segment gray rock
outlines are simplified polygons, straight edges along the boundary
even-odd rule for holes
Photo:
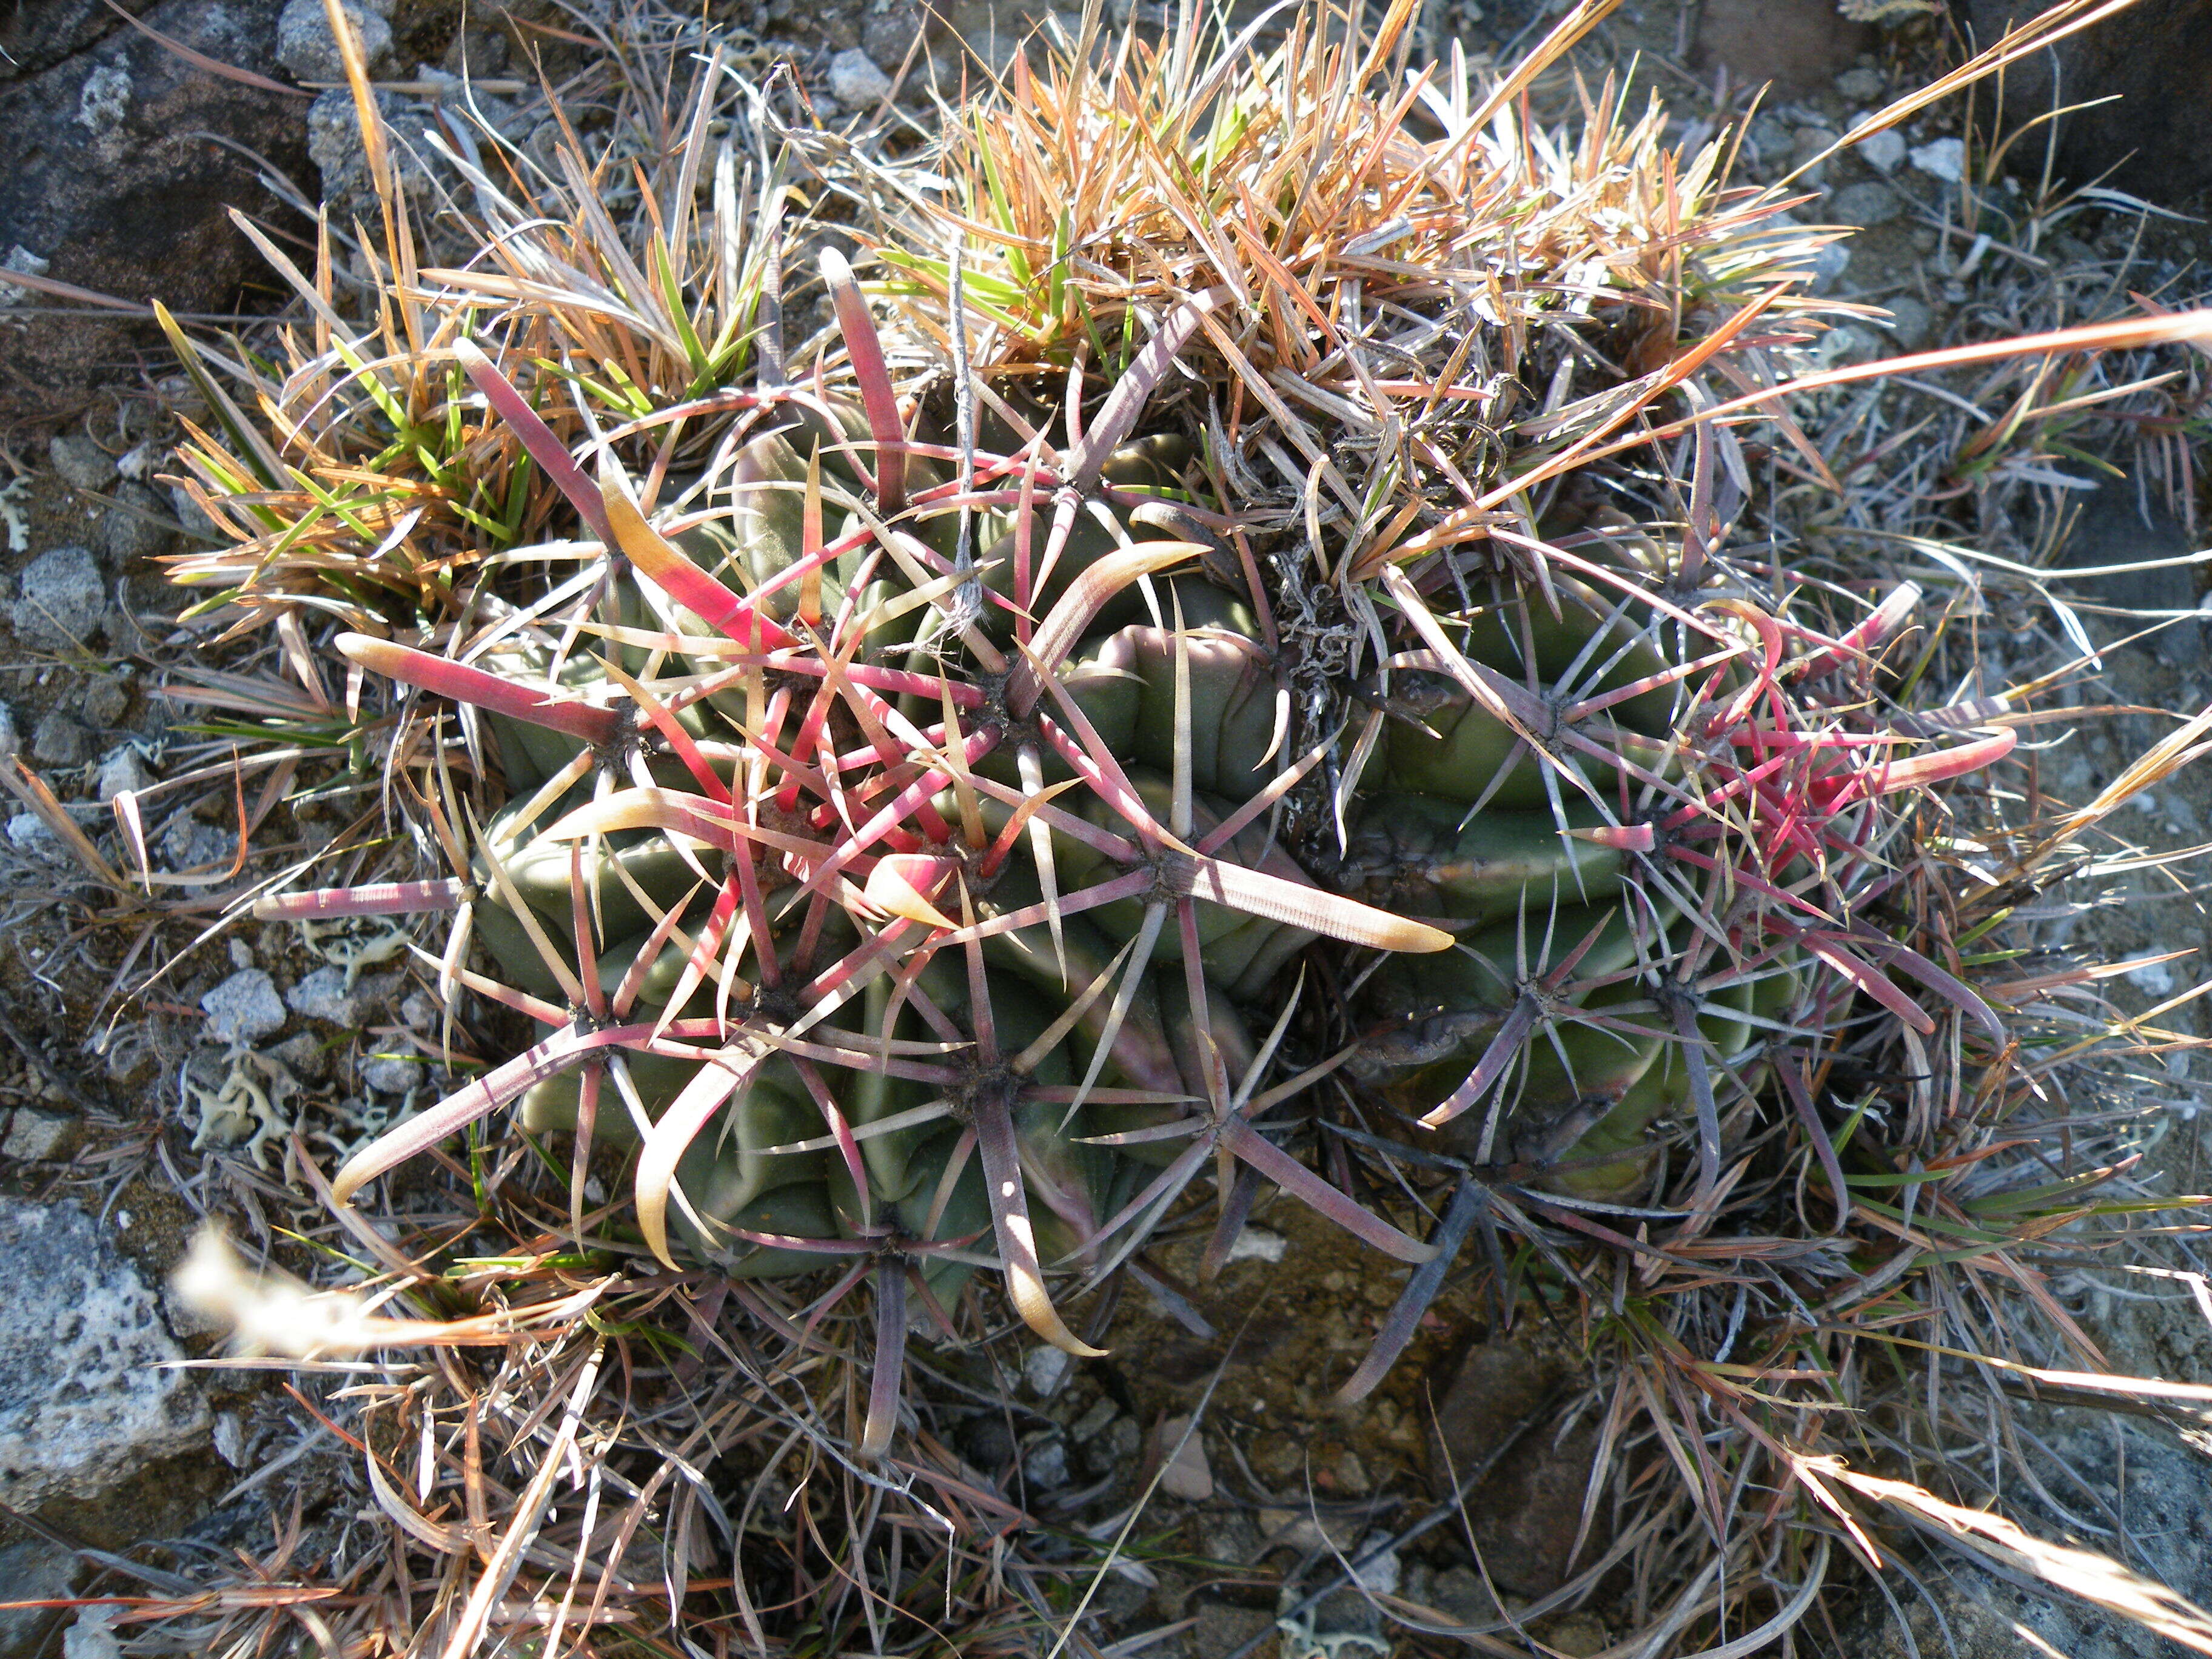
[[[2058,173],[2078,184],[2096,180],[2184,211],[2200,212],[2202,194],[2212,179],[2212,149],[2204,143],[2204,88],[2212,78],[2212,12],[2199,0],[2142,0],[2046,49],[2021,58],[2006,70],[2006,106],[2041,112],[2065,107],[2069,112],[2049,128],[2039,124],[2032,143],[2011,145],[2007,162],[2026,184],[2036,180],[2045,162],[2046,132],[2056,131]],[[2028,17],[2037,9],[2012,0],[1962,0],[1954,9],[1982,43],[1992,42],[2011,21]]]
[[[173,874],[206,870],[211,866],[227,869],[236,858],[236,836],[185,814],[173,819],[161,836],[158,851],[166,866]]]
[[[320,968],[305,976],[285,993],[285,1003],[295,1012],[346,1030],[359,1026],[366,1013],[363,1000],[353,994],[343,969],[334,965]]]
[[[892,82],[864,50],[855,48],[835,54],[829,66],[828,77],[830,91],[840,103],[863,111],[882,101],[892,91]]]
[[[322,1081],[329,1073],[330,1057],[322,1040],[309,1032],[302,1032],[274,1045],[269,1051],[270,1054],[305,1082]]]
[[[5,1259],[8,1317],[0,1321],[0,1498],[18,1510],[33,1510],[57,1496],[96,1497],[155,1459],[178,1455],[204,1441],[210,1420],[204,1401],[187,1374],[159,1368],[185,1357],[161,1320],[157,1300],[131,1265],[116,1254],[93,1218],[74,1205],[46,1205],[0,1197],[0,1259]]]
[[[1033,1492],[1042,1492],[1055,1491],[1068,1485],[1070,1478],[1068,1451],[1065,1441],[1054,1436],[1029,1449],[1024,1455],[1022,1462],[1024,1476]]]
[[[296,101],[207,70],[193,57],[264,75],[280,71],[270,53],[281,0],[156,0],[127,8],[145,24],[143,33],[103,3],[45,0],[0,9],[0,257],[14,244],[40,258],[52,278],[138,303],[159,296],[178,313],[232,311],[242,281],[264,269],[227,209],[265,216],[277,204],[259,182],[260,167],[297,177],[305,152]],[[97,308],[55,306],[42,298],[26,306],[0,350],[0,424],[44,428],[69,424],[105,384],[137,381],[153,353],[172,361],[153,321]]]
[[[45,715],[33,730],[32,751],[33,758],[45,764],[58,767],[71,767],[83,764],[88,752],[88,734],[75,720],[58,710]]]
[[[1834,83],[1839,94],[1850,102],[1856,104],[1871,104],[1881,99],[1887,88],[1887,79],[1880,70],[1861,67],[1850,70],[1837,76]]]
[[[895,73],[902,66],[918,39],[925,44],[939,37],[947,27],[942,14],[934,6],[921,4],[917,0],[891,0],[864,18],[860,43],[869,58],[886,72]]]
[[[95,797],[103,805],[111,804],[123,793],[141,793],[154,785],[155,778],[134,744],[126,743],[117,746],[102,757],[95,775]]]
[[[49,443],[49,459],[56,473],[71,487],[82,489],[100,489],[113,481],[116,476],[116,461],[95,441],[82,431],[59,434]]]
[[[1817,295],[1830,293],[1842,277],[1850,263],[1850,254],[1849,248],[1842,242],[1832,242],[1822,246],[1815,252],[1812,265],[1811,292]]]
[[[19,1163],[45,1160],[54,1156],[75,1125],[72,1118],[44,1116],[20,1106],[11,1117],[4,1140],[0,1140],[0,1156]]]
[[[1040,1344],[1024,1354],[1022,1367],[1024,1380],[1032,1393],[1040,1397],[1048,1398],[1056,1393],[1066,1378],[1072,1365],[1072,1358],[1061,1349]]]
[[[275,1034],[286,1024],[286,1011],[270,975],[264,969],[254,969],[237,971],[204,995],[199,1003],[207,1018],[204,1033],[209,1040],[227,1044],[248,1044]]]
[[[100,548],[112,568],[123,570],[134,562],[151,560],[168,551],[174,539],[168,504],[160,494],[143,483],[125,480],[113,492],[113,502],[103,514],[97,532]]]
[[[28,645],[58,650],[82,649],[100,630],[107,608],[105,579],[91,552],[82,546],[58,548],[40,556],[21,572],[20,595],[12,610],[12,622],[19,639]]]
[[[1933,331],[1935,313],[1927,303],[1911,295],[1897,295],[1884,302],[1891,315],[1890,330],[1899,349],[1907,351],[1920,350],[1929,343]]]
[[[1832,222],[1864,228],[1881,224],[1895,218],[1905,210],[1905,200],[1891,186],[1875,180],[1847,186],[1836,191],[1821,210],[1822,216]]]
[[[20,734],[13,712],[4,702],[0,702],[0,757],[19,753],[21,744]]]
[[[1887,129],[1871,135],[1854,146],[1854,152],[1869,166],[1885,174],[1893,173],[1906,159],[1907,149],[1905,138],[1893,129]]]
[[[342,82],[346,79],[343,61],[322,0],[288,0],[277,21],[276,54],[278,63],[303,82]],[[393,34],[385,15],[348,1],[342,9],[359,36],[364,57],[373,76],[389,62]]]
[[[37,862],[53,864],[68,863],[70,855],[53,831],[35,814],[26,811],[9,817],[5,828],[9,848],[18,855]]]
[[[169,489],[170,501],[176,519],[187,538],[194,541],[221,544],[229,539],[182,485],[172,485]]]
[[[324,194],[336,212],[341,205],[372,213],[376,201],[356,109],[349,90],[340,87],[318,95],[307,112],[308,154],[323,175]],[[381,91],[376,97],[392,141],[390,149],[398,185],[412,201],[423,201],[431,194],[433,183],[422,159],[428,154],[424,141],[434,118],[428,106]]]
[[[111,673],[89,676],[79,700],[79,708],[86,723],[96,729],[112,728],[120,724],[128,712],[130,694],[125,683]]]
[[[77,1571],[75,1555],[66,1547],[38,1537],[0,1550],[0,1602],[55,1601],[70,1595]],[[21,1607],[0,1613],[0,1659],[37,1659],[55,1626],[67,1615],[65,1609]]]
[[[382,1093],[403,1095],[422,1085],[426,1074],[425,1067],[415,1060],[392,1055],[379,1055],[362,1060],[359,1068],[361,1079],[366,1086]]]
[[[2080,514],[2057,557],[2059,564],[2077,568],[2120,566],[2187,556],[2192,548],[2183,526],[2158,502],[2150,485],[2118,479],[2076,497]],[[2061,594],[2118,613],[2100,622],[2105,637],[2134,632],[2151,620],[2142,612],[2195,611],[2198,602],[2197,574],[2191,566],[2178,565],[2068,580],[2058,587]],[[2192,617],[2167,625],[2145,643],[2167,663],[2184,667],[2197,662],[2203,646],[2203,624]]]

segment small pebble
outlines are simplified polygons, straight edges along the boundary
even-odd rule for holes
[[[362,1000],[350,993],[343,968],[333,965],[320,968],[303,977],[285,994],[285,1001],[294,1012],[347,1030],[358,1026],[366,1013]]]
[[[4,1140],[0,1140],[0,1157],[19,1163],[40,1161],[52,1157],[72,1127],[72,1119],[44,1117],[28,1109],[20,1107],[14,1114]]]
[[[416,1060],[396,1056],[380,1055],[362,1061],[359,1070],[362,1081],[368,1087],[383,1093],[404,1094],[421,1085],[424,1074],[424,1067]]]
[[[1858,104],[1871,104],[1882,98],[1887,89],[1887,79],[1881,70],[1873,68],[1859,67],[1845,71],[1836,77],[1835,85],[1838,94],[1849,101]]]
[[[1031,1392],[1040,1397],[1048,1397],[1056,1393],[1065,1381],[1072,1364],[1071,1356],[1062,1350],[1048,1346],[1040,1346],[1030,1349],[1023,1358],[1024,1379]]]
[[[76,721],[58,710],[43,716],[33,733],[32,756],[36,761],[51,767],[71,767],[83,764],[88,755],[88,734]]]
[[[1031,1488],[1039,1492],[1049,1492],[1067,1486],[1070,1474],[1067,1449],[1065,1442],[1054,1436],[1026,1451],[1022,1460],[1024,1474]]]
[[[236,971],[200,999],[200,1006],[207,1016],[204,1034],[209,1040],[227,1044],[248,1044],[279,1031],[286,1022],[286,1011],[270,975],[264,970],[256,969]]]
[[[114,459],[92,438],[80,431],[57,435],[49,444],[49,459],[56,473],[67,483],[79,489],[100,489],[112,481],[117,471]]]
[[[1911,163],[1917,169],[1947,183],[1956,184],[1962,180],[1965,167],[1965,146],[1961,138],[1944,137],[1911,149],[1909,154]]]
[[[127,482],[120,483],[113,491],[114,501],[101,517],[98,535],[100,550],[113,568],[122,569],[135,562],[152,560],[168,551],[175,537],[168,521],[168,505],[162,496],[143,483]]]
[[[345,79],[344,62],[321,0],[289,0],[278,18],[276,55],[280,64],[302,82],[341,82]],[[347,3],[343,9],[373,75],[389,58],[392,45],[392,29],[377,10]]]
[[[1815,295],[1824,295],[1832,290],[1843,276],[1850,261],[1850,251],[1841,242],[1831,242],[1819,248],[1812,259],[1810,289]]]
[[[1867,228],[1883,223],[1897,217],[1904,210],[1904,200],[1887,185],[1872,180],[1847,186],[1835,192],[1823,208],[1823,216],[1836,223]]]
[[[81,648],[99,630],[106,610],[106,580],[91,552],[82,546],[54,549],[36,559],[21,573],[21,596],[13,607],[12,621],[19,638],[32,647],[58,650]]]
[[[10,847],[15,853],[42,863],[66,863],[70,855],[57,836],[37,814],[27,811],[14,815],[6,821],[6,836]]]
[[[1247,1225],[1232,1243],[1226,1256],[1229,1262],[1248,1260],[1256,1260],[1273,1263],[1281,1261],[1288,1243],[1284,1236],[1256,1226]]]
[[[828,78],[830,93],[842,105],[855,108],[867,108],[881,102],[892,92],[892,81],[863,50],[854,48],[836,53],[829,65]]]
[[[1855,153],[1869,166],[1887,175],[1905,161],[1907,147],[1904,137],[1893,129],[1887,129],[1871,135],[1854,146]]]
[[[1201,1503],[1212,1498],[1214,1485],[1201,1434],[1194,1431],[1184,1437],[1193,1421],[1189,1416],[1179,1416],[1164,1421],[1158,1433],[1161,1455],[1167,1459],[1160,1477],[1160,1490],[1170,1497],[1193,1503]]]
[[[110,675],[98,673],[89,678],[77,702],[83,721],[96,729],[108,729],[120,725],[129,711],[130,693],[125,684]]]
[[[2172,963],[2154,961],[2124,972],[2123,976],[2131,983],[2154,996],[2163,996],[2171,993],[2176,985]]]
[[[1899,349],[1908,351],[1920,349],[1927,344],[1933,331],[1935,313],[1925,302],[1911,295],[1897,295],[1884,301],[1891,314],[1890,328]]]
[[[155,781],[135,745],[128,743],[118,746],[101,758],[95,776],[95,797],[103,805],[111,804],[124,793],[138,793],[150,787]]]

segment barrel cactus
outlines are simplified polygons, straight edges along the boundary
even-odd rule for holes
[[[1018,82],[1012,124],[958,125],[936,160],[958,195],[878,216],[872,296],[837,252],[819,255],[826,328],[804,374],[781,335],[781,241],[741,261],[759,283],[704,353],[679,329],[666,385],[632,363],[607,432],[610,375],[552,363],[541,301],[488,319],[461,275],[436,343],[465,444],[558,493],[433,613],[355,605],[336,648],[410,698],[395,766],[436,878],[264,897],[265,917],[449,912],[439,985],[536,1022],[541,1038],[355,1155],[333,1183],[340,1200],[457,1131],[512,1108],[525,1132],[570,1139],[574,1232],[595,1152],[626,1160],[639,1248],[747,1277],[846,1266],[874,1283],[880,1352],[864,1449],[886,1445],[909,1320],[945,1327],[976,1269],[996,1272],[1034,1331],[1083,1354],[1050,1279],[1112,1272],[1209,1168],[1218,1193],[1216,1262],[1264,1180],[1408,1264],[1437,1249],[1285,1148],[1279,1122],[1324,1085],[1361,1112],[1370,1141],[1585,1211],[1712,1188],[1788,1037],[1862,1000],[1925,1033],[1924,992],[1993,1027],[1971,989],[1859,913],[1909,800],[2002,757],[2013,738],[1892,720],[1874,667],[1917,597],[1803,596],[1779,565],[1721,556],[1744,464],[1699,374],[1755,345],[1753,321],[1804,318],[1805,246],[1753,235],[1772,203],[1723,214],[1713,149],[1660,167],[1656,123],[1623,128],[1540,180],[1483,149],[1497,103],[1431,102],[1448,137],[1419,146],[1384,115],[1298,184],[1256,76],[1192,102],[1171,64],[1130,82],[1177,169],[1128,167],[1120,107],[1073,58],[1055,82]],[[1632,482],[1590,463],[1660,440],[1675,444],[1684,477]],[[1264,202],[1278,217],[1240,259],[1195,231]],[[1603,348],[1635,372],[1578,397],[1576,368]]]

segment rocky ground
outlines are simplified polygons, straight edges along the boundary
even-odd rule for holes
[[[321,938],[225,921],[225,897],[374,809],[374,771],[287,794],[291,777],[238,773],[212,704],[179,672],[205,633],[154,562],[206,527],[158,478],[179,421],[207,412],[132,307],[152,297],[204,318],[268,307],[275,295],[222,211],[280,221],[319,200],[360,211],[364,175],[328,32],[311,0],[160,0],[131,28],[93,0],[15,10],[0,38],[0,265],[43,286],[0,286],[0,513],[12,601],[0,643],[0,745],[38,777],[2,801],[0,989],[0,1602],[57,1599],[103,1571],[159,1593],[170,1567],[268,1536],[274,1465],[336,1456],[263,1372],[154,1368],[213,1351],[214,1336],[163,1288],[202,1216],[281,1217],[283,1144],[297,1133],[325,1164],[439,1085],[432,1008],[404,976],[389,929]],[[1006,1390],[1006,1408],[975,1413],[963,1455],[1049,1522],[1086,1524],[1199,1425],[1170,1468],[1149,1567],[1107,1585],[1100,1610],[1121,1629],[1176,1628],[1145,1650],[1218,1658],[1271,1632],[1284,1585],[1313,1586],[1506,1437],[1566,1363],[1538,1343],[1490,1343],[1472,1302],[1449,1290],[1394,1379],[1354,1418],[1327,1407],[1398,1282],[1281,1203],[1261,1210],[1227,1273],[1199,1300],[1209,1338],[1127,1300],[1109,1360],[1081,1365],[1006,1344],[969,1382]],[[2130,288],[2186,296],[2200,229],[2106,204],[2055,222],[2039,251],[1978,246],[1948,210],[1963,164],[1958,112],[1945,106],[1807,175],[1801,220],[1860,228],[1832,260],[1831,292],[1890,313],[1837,331],[1828,353],[1865,358],[1954,338],[2066,281],[2082,307],[2124,266]],[[368,0],[355,15],[397,130],[421,140],[476,76],[483,115],[526,148],[547,119],[537,88],[625,44],[614,21],[596,40],[554,9]],[[909,0],[768,1],[717,24],[728,55],[755,72],[789,58],[820,119],[847,120],[957,76],[956,40],[1003,64],[1026,16],[968,0],[939,21]],[[2116,1505],[2151,1573],[2212,1602],[2212,1466],[2170,1426],[2040,1407],[2028,1418],[2054,1527],[2093,1537]],[[2083,1658],[2148,1650],[2109,1620],[2018,1592],[1950,1557],[1907,1554],[1917,1582],[1890,1585],[1911,1635],[1873,1598],[1848,1650],[2020,1652],[2021,1631]],[[1820,26],[1745,130],[1745,173],[1766,179],[1815,155],[1942,50],[1929,24]],[[2188,622],[2075,686],[2083,719],[2047,760],[2057,793],[2078,800],[2212,695],[2204,641]],[[1508,1611],[1547,1592],[1564,1574],[1591,1445],[1586,1428],[1504,1462],[1468,1506]],[[1741,113],[1714,77],[1743,46],[1667,0],[1626,10],[1589,55],[1657,84],[1688,125]],[[2141,870],[2049,925],[2051,939],[2117,961],[2212,943],[2192,866]],[[2212,1379],[2212,1325],[2183,1284],[2070,1290],[2117,1367]],[[2204,537],[2161,507],[2136,511],[2107,491],[2063,546],[2076,565],[2184,552]],[[2203,1186],[2202,1059],[2179,1047],[2145,1083],[2172,1114],[2158,1156],[2167,1191]],[[1493,1600],[1459,1553],[1421,1546],[1368,1569],[1368,1588],[1471,1619]],[[2184,772],[2120,826],[2151,848],[2212,838],[2212,782]],[[1431,38],[1503,52],[1547,21],[1538,0],[1431,7]],[[0,1612],[0,1659],[56,1650],[72,1620],[70,1659],[115,1650],[98,1614]],[[2107,637],[2127,611],[2196,608],[2194,570],[2079,593]],[[2137,1012],[2193,984],[2202,957],[2124,971],[2111,988]],[[1342,1596],[1321,1609],[1333,1653],[1382,1646],[1366,1603]],[[2033,618],[1994,647],[2023,676],[2054,659],[2051,629]],[[1611,1635],[1585,1613],[1543,1629],[1558,1651],[1598,1652]],[[2193,1004],[2160,1017],[2185,1038],[2212,1034]],[[97,842],[113,880],[76,856],[71,828]],[[118,831],[117,799],[136,808],[138,841]]]

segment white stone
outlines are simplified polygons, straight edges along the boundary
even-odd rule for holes
[[[1024,1382],[1032,1393],[1041,1397],[1048,1397],[1056,1393],[1066,1378],[1072,1362],[1071,1356],[1057,1347],[1042,1345],[1030,1349],[1024,1354],[1022,1366]]]
[[[0,1156],[19,1163],[39,1161],[52,1157],[71,1128],[71,1120],[47,1117],[20,1107],[14,1114],[4,1141],[0,1141]]]
[[[1043,1441],[1030,1449],[1023,1457],[1023,1472],[1030,1487],[1037,1492],[1050,1492],[1068,1485],[1069,1464],[1066,1443],[1056,1437]]]
[[[188,1374],[161,1368],[185,1357],[160,1319],[156,1300],[132,1266],[116,1253],[91,1217],[73,1204],[45,1205],[0,1197],[0,1257],[9,1265],[0,1300],[0,1498],[13,1508],[33,1510],[56,1496],[96,1497],[152,1461],[180,1454],[204,1442],[210,1421],[206,1404]]]
[[[863,109],[878,104],[891,94],[893,84],[889,76],[861,49],[854,48],[836,53],[829,65],[828,78],[830,93],[842,106]]]
[[[1158,1443],[1162,1457],[1167,1458],[1160,1476],[1160,1490],[1169,1497],[1198,1504],[1212,1498],[1213,1482],[1201,1434],[1192,1429],[1192,1418],[1184,1416],[1169,1419],[1160,1428]]]
[[[1255,1259],[1274,1264],[1282,1260],[1288,1242],[1284,1236],[1259,1227],[1247,1225],[1231,1243],[1227,1255],[1228,1262]]]
[[[1911,149],[1909,154],[1911,163],[1917,169],[1947,183],[1957,184],[1963,179],[1965,168],[1965,146],[1961,138],[1944,137]]]
[[[2142,966],[2125,970],[2123,976],[2134,985],[2155,996],[2168,995],[2174,988],[2176,982],[2172,963],[2162,961],[2150,961]]]
[[[137,793],[149,788],[155,781],[136,746],[128,743],[117,746],[100,759],[95,776],[95,796],[103,804],[112,804],[117,797],[125,793]]]
[[[1856,154],[1869,166],[1886,174],[1891,173],[1905,161],[1907,148],[1905,138],[1893,129],[1885,129],[1859,142],[1854,148]]]
[[[64,1632],[62,1642],[62,1659],[120,1659],[121,1645],[111,1626],[118,1609],[111,1606],[93,1605],[82,1607],[71,1626]]]
[[[248,1044],[275,1034],[285,1024],[286,1011],[270,974],[258,969],[235,972],[201,998],[201,1007],[208,1017],[204,1034],[209,1040],[227,1044]]]
[[[243,1469],[247,1466],[243,1422],[237,1411],[225,1411],[217,1414],[215,1421],[213,1438],[216,1451],[231,1468]]]
[[[11,849],[21,856],[46,863],[67,862],[69,854],[60,840],[38,815],[26,811],[11,816],[6,824],[6,836]]]
[[[92,70],[81,88],[77,123],[101,138],[112,134],[126,118],[133,95],[133,80],[125,70],[101,64]]]

